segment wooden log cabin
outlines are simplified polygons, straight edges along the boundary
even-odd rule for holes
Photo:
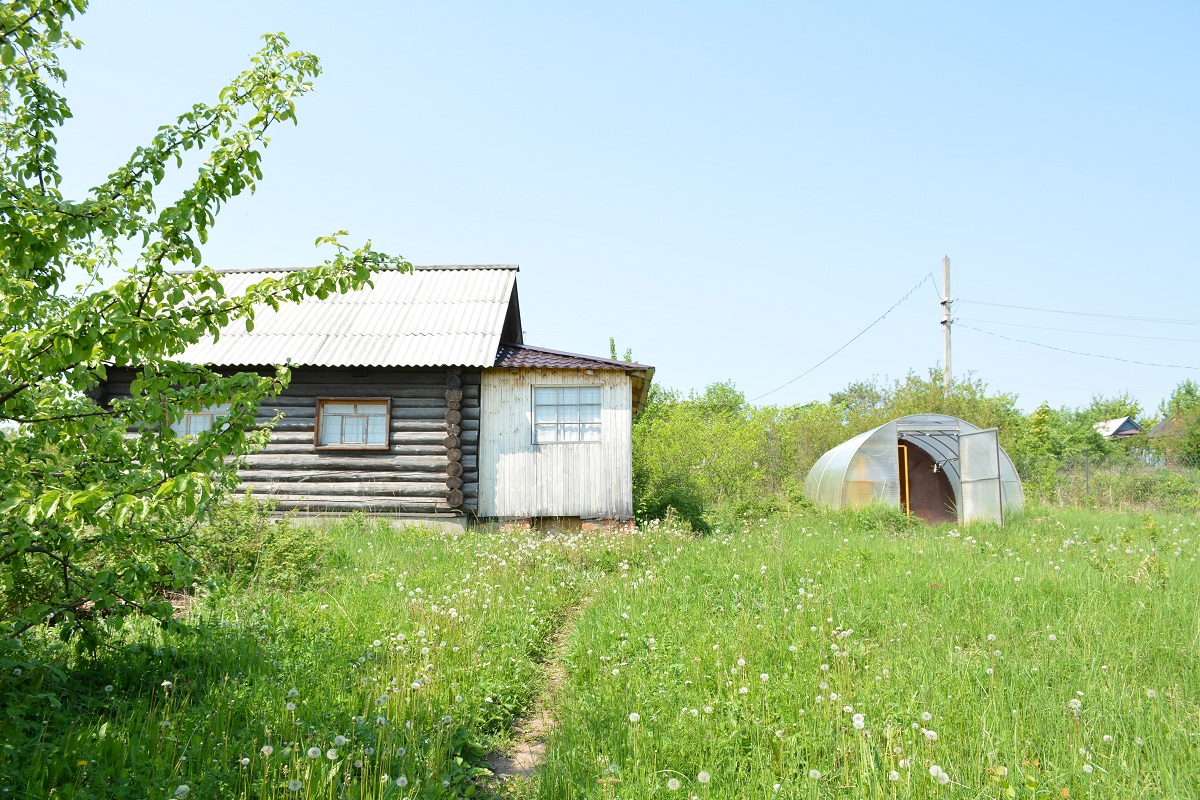
[[[243,490],[273,502],[278,510],[307,514],[364,512],[396,516],[459,520],[562,517],[624,521],[632,517],[631,424],[647,399],[653,367],[533,347],[523,342],[516,265],[417,266],[411,274],[384,270],[373,277],[373,288],[257,311],[253,332],[236,325],[187,349],[180,360],[206,364],[220,371],[263,371],[290,360],[293,375],[289,387],[260,410],[262,424],[279,414],[266,449],[250,456],[239,475]],[[220,422],[221,407],[181,416],[171,427],[184,436]],[[275,270],[226,272],[224,283],[228,293],[240,292]],[[132,372],[109,370],[108,395],[128,394]]]

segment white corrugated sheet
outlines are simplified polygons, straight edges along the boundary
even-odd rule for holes
[[[284,304],[276,311],[264,307],[256,312],[253,331],[247,334],[243,321],[231,325],[215,340],[204,340],[188,348],[180,358],[185,361],[218,366],[268,365],[290,361],[296,366],[373,366],[380,367],[459,366],[492,367],[515,284],[517,267],[504,265],[475,268],[418,267],[414,272],[381,271],[373,276],[374,287],[320,299],[310,298],[297,304]],[[227,272],[222,280],[228,294],[238,294],[278,270]]]

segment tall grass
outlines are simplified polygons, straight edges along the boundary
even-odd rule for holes
[[[333,546],[322,558],[323,571],[286,590],[263,580],[215,583],[176,631],[135,625],[94,655],[72,653],[49,628],[29,644],[30,658],[0,675],[0,796],[74,798],[351,798],[470,797],[486,793],[483,753],[506,745],[514,719],[534,704],[553,634],[571,611],[578,619],[565,647],[565,683],[548,699],[559,720],[540,776],[524,789],[541,797],[1172,797],[1200,797],[1200,567],[1196,517],[1147,517],[1035,508],[1003,529],[987,526],[926,528],[878,508],[848,516],[802,513],[724,522],[704,537],[652,523],[631,534],[545,533],[484,528],[456,535],[354,519],[310,531]]]
[[[539,658],[567,608],[643,537],[590,536],[485,530],[453,535],[356,518],[309,532],[333,543],[325,574],[290,592],[234,582],[200,601],[182,631],[163,631],[144,625],[117,634],[111,646],[92,656],[72,654],[56,642],[53,629],[30,645],[29,659],[0,678],[7,714],[0,719],[0,785],[5,797],[128,798],[185,796],[209,798],[359,798],[462,796],[475,792],[483,754],[504,742],[513,720],[539,689]]]
[[[582,613],[571,644],[560,719],[538,787],[540,797],[1079,797],[1200,796],[1200,664],[1197,660],[1200,616],[1200,534],[1195,517],[1148,518],[1035,510],[1008,527],[911,527],[889,512],[746,521],[681,549],[661,547],[622,567],[621,581]]]

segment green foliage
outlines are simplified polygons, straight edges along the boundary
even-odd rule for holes
[[[731,382],[711,384],[702,394],[686,396],[653,386],[647,408],[634,424],[634,493],[636,514],[643,519],[659,518],[670,506],[697,529],[707,529],[718,519],[757,516],[794,507],[803,502],[800,489],[810,468],[824,452],[851,437],[897,417],[917,413],[942,413],[958,416],[983,427],[999,427],[1007,447],[1023,421],[1012,394],[989,394],[984,382],[973,379],[958,382],[947,393],[936,373],[923,378],[914,374],[894,383],[860,382],[832,395],[829,402],[786,407],[750,405]]]
[[[325,526],[296,525],[290,517],[273,517],[271,505],[258,502],[247,493],[243,498],[221,504],[196,531],[193,553],[199,562],[201,577],[232,581],[239,584],[250,583],[283,589],[304,585],[318,577],[325,566],[332,545]]]
[[[624,352],[623,356],[618,356],[616,343],[614,337],[609,338],[610,358],[613,360],[622,360],[626,362],[631,362],[633,361],[631,348],[627,348]]]
[[[255,308],[362,287],[375,269],[408,265],[365,247],[351,251],[334,235],[316,240],[334,249],[334,256],[318,267],[263,280],[238,296],[226,293],[219,273],[202,265],[200,250],[220,210],[230,199],[256,188],[268,132],[282,122],[295,121],[295,100],[309,92],[320,67],[314,55],[290,51],[284,35],[268,35],[250,67],[219,92],[217,102],[192,104],[82,199],[64,197],[55,153],[56,130],[71,113],[58,89],[67,78],[58,60],[61,49],[81,46],[62,26],[85,8],[84,1],[15,0],[0,7],[0,142],[6,155],[0,169],[0,643],[10,649],[21,634],[49,619],[66,635],[81,630],[93,644],[99,621],[141,611],[167,621],[172,608],[156,594],[163,584],[186,586],[192,561],[179,547],[191,535],[172,520],[206,514],[235,481],[236,460],[264,442],[268,432],[254,420],[258,402],[287,386],[288,372],[223,374],[177,360],[186,347],[234,322],[253,328]],[[220,425],[195,437],[178,437],[169,426],[184,413],[225,404],[230,408]],[[205,155],[192,183],[168,204],[158,195],[167,175],[191,150]],[[109,368],[134,369],[130,397],[103,403],[102,387]],[[118,250],[132,241],[142,249],[130,266],[118,267]],[[89,286],[72,290],[64,284],[69,273],[81,273]],[[171,271],[180,265],[197,267],[186,274]]]
[[[653,386],[647,408],[635,422],[633,454],[635,511],[640,519],[659,519],[670,506],[697,529],[796,508],[804,503],[801,488],[810,468],[823,453],[852,437],[903,415],[935,413],[960,417],[982,428],[998,427],[1002,446],[1014,461],[1029,497],[1057,504],[1120,509],[1138,508],[1177,511],[1200,507],[1200,445],[1200,419],[1200,386],[1185,381],[1168,404],[1179,423],[1158,445],[1171,463],[1193,469],[1162,470],[1146,463],[1151,454],[1145,437],[1107,442],[1094,428],[1095,422],[1131,415],[1148,429],[1152,424],[1129,394],[1094,398],[1088,407],[1055,409],[1044,403],[1027,416],[1017,409],[1015,395],[990,392],[986,384],[973,376],[957,381],[947,392],[937,371],[925,376],[912,374],[891,383],[859,381],[831,395],[829,401],[796,406],[753,406],[730,382],[714,384],[703,393],[686,396]]]
[[[1156,446],[1168,460],[1174,463],[1200,468],[1200,385],[1189,378],[1179,384],[1161,409],[1168,422],[1163,433],[1155,442]]]

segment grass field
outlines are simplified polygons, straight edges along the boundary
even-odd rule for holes
[[[482,754],[505,745],[510,725],[539,693],[548,641],[569,614],[574,621],[563,654],[566,679],[549,699],[560,720],[539,776],[508,791],[532,797],[1200,797],[1200,534],[1194,518],[1034,511],[1007,527],[924,528],[885,514],[750,519],[700,538],[662,525],[623,535],[480,530],[456,536],[349,520],[325,532],[333,548],[321,577],[290,592],[230,587],[197,603],[187,633],[135,626],[93,657],[58,655],[58,668],[17,668],[3,678],[4,697],[25,699],[1,722],[0,779],[3,797],[379,798],[480,796]]]

